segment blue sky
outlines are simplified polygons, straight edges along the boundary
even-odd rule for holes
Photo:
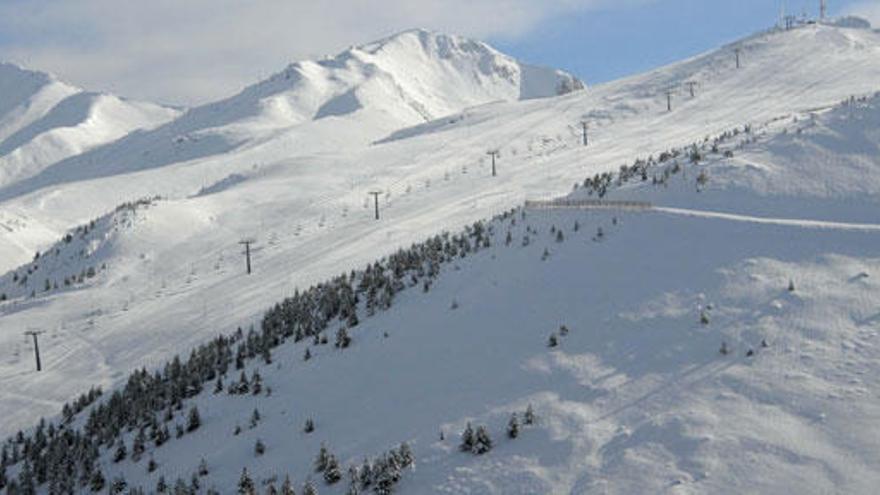
[[[487,40],[501,50],[530,63],[565,69],[593,84],[640,72],[691,56],[773,25],[778,20],[780,0],[247,0],[0,0],[0,61],[13,61],[29,68],[51,72],[68,81],[88,89],[171,104],[194,105],[228,96],[278,71],[291,62],[325,56],[408,29],[420,27]],[[855,11],[880,24],[880,0],[828,0],[832,15]],[[819,0],[786,0],[790,12],[817,15]]]
[[[773,0],[669,0],[621,8],[606,8],[572,13],[542,24],[526,35],[516,39],[497,38],[490,41],[500,50],[532,63],[565,69],[592,83],[604,82],[637,73],[706,51],[770,26],[779,18],[780,2]],[[792,14],[817,15],[819,1],[788,0],[787,10]],[[830,14],[841,14],[853,8],[866,6],[871,2],[828,0]]]

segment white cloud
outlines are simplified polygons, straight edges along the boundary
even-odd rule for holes
[[[61,77],[91,89],[99,89],[135,97],[185,104],[199,103],[234,93],[245,85],[282,68],[288,62],[336,52],[350,44],[360,44],[415,26],[483,38],[520,36],[553,17],[585,9],[636,3],[643,0],[394,0],[5,0],[0,3],[0,59],[12,60],[29,67],[54,72]]]
[[[867,0],[855,4],[846,8],[844,13],[850,15],[856,15],[869,20],[874,27],[880,27],[880,0]]]

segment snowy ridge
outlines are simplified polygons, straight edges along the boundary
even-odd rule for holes
[[[159,198],[123,204],[113,212],[80,226],[65,234],[62,238],[43,253],[37,252],[32,262],[0,277],[0,300],[6,301],[18,299],[42,297],[61,290],[76,287],[88,281],[107,268],[106,261],[120,256],[116,242],[124,232],[135,228],[136,224],[143,221],[143,211],[153,205]]]
[[[0,64],[0,137],[0,187],[33,176],[48,166],[102,144],[114,141],[134,130],[153,128],[178,116],[178,111],[147,103],[128,101],[109,95],[88,93],[57,80],[47,74],[25,70],[11,64]]]

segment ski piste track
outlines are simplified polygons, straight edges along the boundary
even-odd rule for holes
[[[571,209],[594,210],[604,210],[652,212],[672,215],[716,219],[739,222],[818,229],[876,232],[880,232],[880,224],[872,224],[824,221],[818,220],[764,217],[712,211],[659,206],[655,206],[647,202],[632,201],[574,200],[561,199],[548,201],[526,201],[524,207],[529,210],[562,210]]]

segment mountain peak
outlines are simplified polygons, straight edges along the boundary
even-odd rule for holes
[[[326,118],[368,113],[382,116],[383,121],[390,119],[388,129],[417,124],[457,113],[467,108],[497,101],[512,101],[550,97],[565,94],[586,87],[578,78],[561,71],[528,65],[502,53],[487,44],[464,37],[439,33],[423,29],[414,29],[401,32],[378,41],[352,47],[330,58],[296,62],[271,78],[248,88],[220,105],[235,109],[231,115],[238,119],[247,116],[271,122],[270,126],[283,126]]]

